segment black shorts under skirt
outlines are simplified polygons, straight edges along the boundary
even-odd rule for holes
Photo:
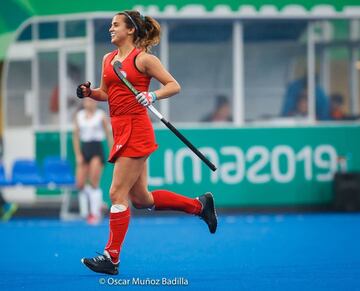
[[[105,160],[105,157],[103,149],[102,142],[100,141],[93,141],[89,142],[82,142],[81,145],[81,151],[85,161],[85,163],[89,163],[93,157],[100,157],[102,163],[104,164]]]

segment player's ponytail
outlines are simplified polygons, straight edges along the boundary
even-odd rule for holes
[[[125,15],[125,22],[128,28],[135,28],[135,32],[133,38],[135,45],[140,48],[145,50],[146,52],[150,51],[151,47],[157,45],[160,41],[160,24],[153,18],[149,16],[145,16],[141,15],[138,11],[126,11],[118,13],[120,15]]]
[[[145,16],[144,19],[143,23],[143,27],[145,31],[146,36],[143,38],[139,40],[139,46],[144,48],[147,51],[153,46],[157,45],[160,41],[160,24],[153,18],[149,16]]]

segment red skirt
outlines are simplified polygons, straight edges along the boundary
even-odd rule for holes
[[[126,115],[111,117],[111,121],[113,133],[114,142],[108,161],[114,163],[118,157],[141,157],[146,156],[155,151],[158,147],[155,140],[155,136],[151,121],[148,115]]]

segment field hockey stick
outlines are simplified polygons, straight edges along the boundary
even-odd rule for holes
[[[198,156],[212,171],[216,171],[216,166],[207,159],[189,140],[183,135],[167,120],[164,117],[153,105],[149,105],[147,108],[165,124],[178,138]],[[121,69],[122,65],[120,61],[115,61],[113,65],[113,68],[115,73],[119,78],[129,89],[132,93],[136,96],[140,93],[126,78],[120,69]]]

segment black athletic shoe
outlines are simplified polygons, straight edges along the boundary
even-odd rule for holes
[[[204,220],[208,226],[210,233],[215,233],[217,228],[217,217],[214,200],[213,195],[209,192],[205,194],[198,197],[197,199],[201,202],[202,206],[202,210],[200,214],[199,213],[200,218]]]
[[[106,251],[105,250],[104,254],[98,254],[100,255],[93,258],[83,258],[82,257],[81,262],[91,270],[98,273],[103,273],[113,275],[117,275],[118,271],[119,263],[115,264],[111,261],[110,257]]]

